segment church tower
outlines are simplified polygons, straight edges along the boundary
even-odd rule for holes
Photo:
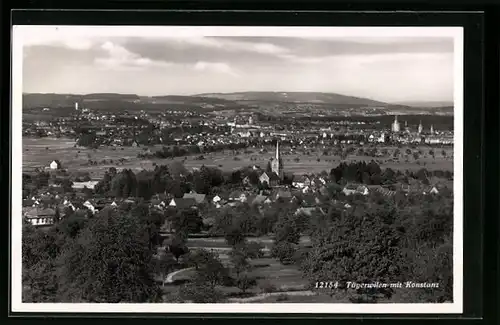
[[[396,114],[395,119],[392,125],[392,132],[400,132],[400,125],[397,119],[397,115]]]
[[[432,124],[430,128],[430,133],[433,134],[434,134],[434,129]]]
[[[418,134],[421,134],[423,130],[423,126],[421,121],[420,120],[418,127]]]
[[[281,159],[279,149],[279,140],[277,140],[276,148],[276,152],[275,156],[271,162],[271,168],[272,172],[277,174],[280,178],[281,179],[283,179],[283,167],[281,163],[280,164]]]

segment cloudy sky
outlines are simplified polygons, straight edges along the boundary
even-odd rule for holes
[[[111,37],[68,35],[53,38],[34,37],[23,41],[23,92],[75,93],[80,94],[96,92],[132,93],[140,95],[186,95],[213,92],[260,91],[308,91],[331,92],[392,102],[403,101],[453,101],[453,38],[435,37],[317,37],[254,37],[244,36],[134,37],[115,36]]]

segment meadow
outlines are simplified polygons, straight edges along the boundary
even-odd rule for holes
[[[265,236],[246,239],[250,242],[260,242],[263,246],[264,257],[250,260],[253,267],[250,274],[257,279],[257,284],[247,290],[246,294],[242,294],[240,289],[236,287],[224,286],[219,286],[218,290],[222,292],[228,298],[230,303],[247,302],[257,302],[262,300],[277,299],[283,299],[283,296],[294,297],[291,301],[302,302],[309,302],[316,293],[312,292],[308,289],[308,281],[304,279],[302,273],[295,264],[288,265],[284,265],[270,256],[270,249],[273,244],[273,240]],[[228,254],[231,248],[222,237],[212,238],[189,238],[187,244],[190,249],[203,248],[217,253],[222,263],[229,267],[231,263]],[[179,287],[178,283],[167,284],[163,288],[163,292],[167,300],[169,295],[175,294]],[[310,243],[309,237],[303,236],[300,242],[300,246],[308,246]],[[188,279],[191,273],[188,269],[187,275]],[[328,296],[330,303],[332,298]]]
[[[138,153],[144,152],[143,147],[104,147],[96,149],[91,149],[75,146],[74,140],[62,138],[23,138],[23,171],[28,172],[37,167],[41,168],[48,167],[51,161],[56,159],[60,160],[64,168],[70,172],[88,172],[91,178],[99,179],[109,167],[124,168],[129,168],[137,172],[143,169],[153,169],[155,164],[160,165],[169,164],[175,161],[182,161],[188,169],[201,167],[202,165],[219,168],[225,171],[230,171],[244,167],[255,165],[265,169],[269,160],[275,154],[271,151],[260,154],[256,148],[250,148],[251,153],[245,153],[241,151],[236,155],[231,151],[202,154],[204,159],[199,159],[199,155],[190,156],[171,159],[141,159],[136,157]],[[339,156],[321,154],[323,149],[312,150],[308,156],[298,152],[293,153],[283,150],[282,155],[285,172],[298,175],[328,171],[336,166],[342,161],[370,161],[374,159],[380,163],[383,168],[389,167],[398,170],[417,170],[424,167],[429,170],[453,170],[453,148],[446,148],[446,158],[441,155],[442,148],[435,148],[435,158],[428,155],[429,147],[423,146],[418,148],[424,154],[417,160],[410,156],[407,161],[403,157],[397,162],[388,157],[379,157],[375,158],[351,154],[344,160]],[[162,147],[159,145],[148,147],[152,153]],[[97,161],[98,165],[89,165],[88,160]],[[384,148],[391,151],[396,148],[388,146]],[[408,148],[403,147],[400,152],[404,152]],[[119,159],[124,159],[123,163],[119,163]]]

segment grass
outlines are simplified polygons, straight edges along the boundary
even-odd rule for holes
[[[197,155],[172,159],[137,159],[137,154],[144,151],[142,147],[103,147],[98,149],[74,148],[74,140],[62,138],[23,138],[23,167],[26,172],[37,167],[46,167],[53,159],[59,159],[68,171],[76,170],[83,172],[88,172],[92,178],[101,178],[105,171],[111,167],[128,168],[138,171],[145,169],[153,169],[154,165],[171,164],[174,160],[183,161],[188,169],[201,167],[203,165],[219,168],[228,171],[251,165],[258,165],[265,169],[274,152],[259,154],[253,149],[254,153],[236,155],[240,160],[235,160],[232,152],[207,153],[204,160],[197,160]],[[310,155],[296,154],[283,154],[283,159],[285,171],[293,174],[317,173],[327,171],[336,166],[342,161],[339,156],[322,156],[319,150]],[[376,158],[381,161],[384,168],[417,170],[424,167],[429,170],[434,170],[438,169],[453,170],[453,159],[441,157],[441,149],[435,149],[436,158],[422,156],[417,162],[411,156],[406,163],[403,158],[398,162],[390,161],[386,158]],[[349,155],[346,161],[369,161],[375,158],[365,156]],[[104,159],[109,162],[95,166],[87,166],[88,159],[100,162]],[[121,157],[127,160],[123,165],[116,164]],[[423,147],[419,149],[427,156],[429,148]],[[161,146],[151,147],[151,151],[158,150]],[[448,156],[452,153],[452,149],[446,149]],[[400,149],[403,153],[406,148]],[[109,163],[110,158],[114,163]]]

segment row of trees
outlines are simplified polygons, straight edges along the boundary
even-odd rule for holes
[[[436,177],[447,179],[453,179],[453,172],[448,170],[439,170],[429,171],[423,167],[417,171],[408,171],[403,172],[399,170],[395,170],[388,168],[382,169],[379,164],[372,160],[370,163],[363,162],[354,162],[348,163],[342,162],[330,171],[330,178],[333,182],[342,183],[352,182],[370,185],[385,185],[397,183],[402,183],[409,184],[411,178],[422,182],[425,184],[429,184],[429,178]]]

